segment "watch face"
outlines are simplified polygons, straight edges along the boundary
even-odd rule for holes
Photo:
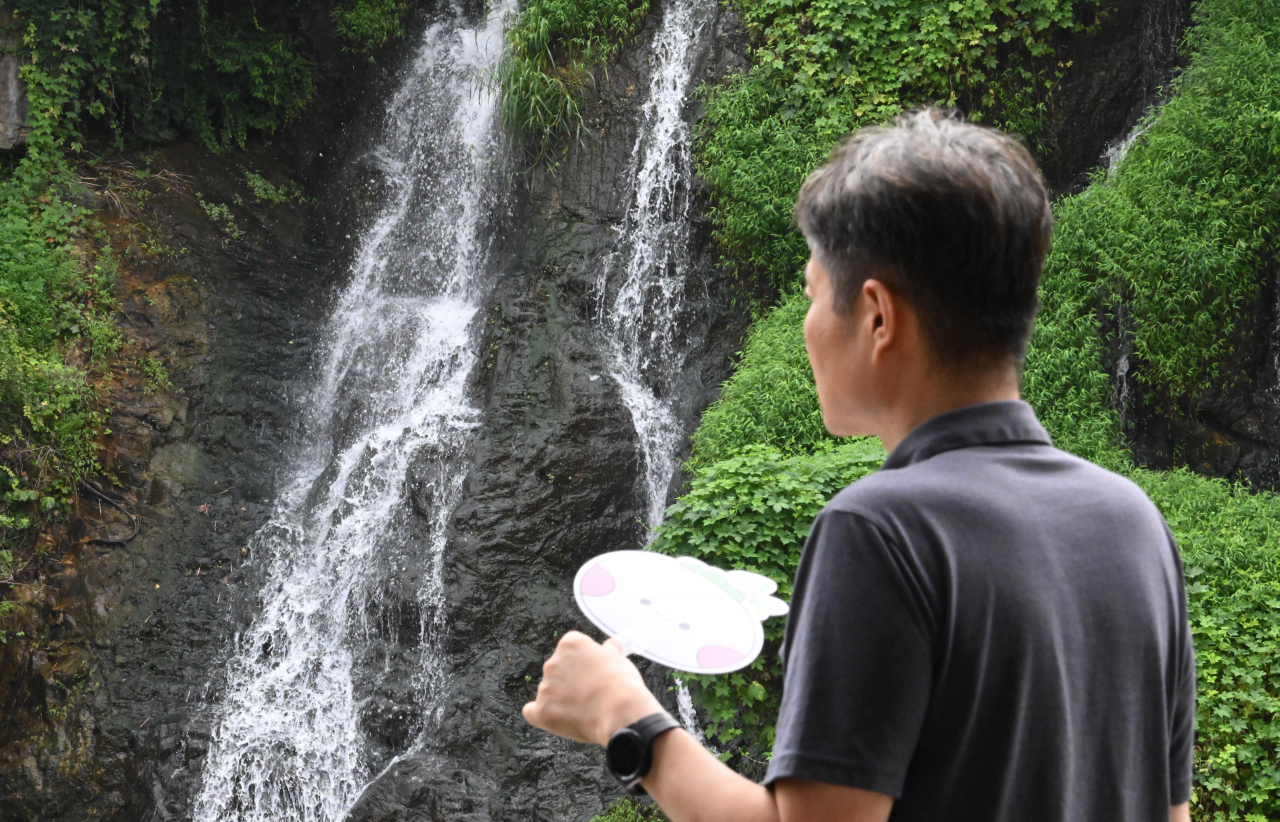
[[[638,733],[631,728],[627,727],[619,730],[610,740],[606,749],[606,762],[611,772],[619,779],[625,780],[634,776],[639,771],[644,753],[644,746]]]

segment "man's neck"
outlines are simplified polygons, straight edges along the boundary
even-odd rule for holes
[[[891,451],[916,427],[938,415],[969,406],[991,402],[1020,399],[1017,370],[1010,366],[962,374],[958,374],[931,369],[926,378],[906,381],[910,388],[900,394],[882,417],[881,430],[877,433],[887,451]]]

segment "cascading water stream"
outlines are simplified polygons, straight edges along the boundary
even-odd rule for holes
[[[475,322],[487,274],[488,239],[485,227],[500,194],[495,99],[476,82],[500,57],[505,9],[493,8],[479,26],[468,26],[461,11],[429,28],[390,105],[383,142],[373,156],[388,186],[376,220],[361,240],[352,278],[327,325],[325,354],[313,391],[301,410],[307,430],[269,524],[252,539],[252,555],[267,562],[257,618],[236,641],[193,815],[198,822],[332,822],[339,820],[374,772],[386,764],[371,753],[361,722],[364,697],[389,661],[368,659],[382,584],[411,551],[426,569],[415,598],[421,638],[413,647],[420,715],[428,714],[443,673],[433,646],[441,619],[441,564],[446,522],[458,499],[465,471],[463,457],[479,414],[467,395],[466,380],[478,358]],[[410,469],[418,483],[414,504],[428,523],[410,538]]]
[[[607,266],[598,284],[600,322],[608,339],[611,373],[631,414],[644,469],[647,526],[654,528],[662,521],[668,490],[677,468],[677,453],[684,435],[675,409],[669,379],[683,364],[684,341],[679,332],[679,312],[691,261],[690,208],[693,171],[691,131],[683,113],[711,3],[700,0],[670,0],[665,5],[662,25],[653,43],[653,72],[628,175],[634,182],[617,258],[623,265]],[[677,678],[679,708],[683,724],[701,739],[688,690]],[[619,270],[623,278],[610,298],[610,280]]]
[[[668,488],[677,466],[675,457],[683,435],[669,390],[668,376],[679,371],[683,361],[683,341],[678,330],[678,315],[690,261],[690,193],[693,171],[691,133],[683,111],[707,15],[699,0],[670,0],[665,7],[662,25],[653,44],[654,64],[648,98],[642,110],[641,129],[632,152],[628,177],[634,181],[617,257],[623,264],[607,266],[598,282],[599,318],[609,344],[611,376],[616,380],[632,417],[644,466],[648,526],[655,527],[662,519]],[[621,272],[621,283],[612,291],[609,280]]]

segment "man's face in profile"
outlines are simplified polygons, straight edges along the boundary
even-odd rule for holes
[[[873,342],[871,335],[860,333],[864,324],[875,321],[867,315],[866,299],[859,292],[850,311],[841,314],[836,311],[834,290],[828,273],[815,254],[811,256],[805,270],[806,294],[811,301],[804,323],[804,336],[808,358],[814,375],[825,427],[835,436],[851,436],[871,433],[870,421],[865,417],[875,404],[867,402],[877,395],[871,357]]]

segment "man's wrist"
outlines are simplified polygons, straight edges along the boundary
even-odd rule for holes
[[[646,716],[665,710],[657,700],[647,689],[642,692],[629,694],[613,703],[604,711],[596,730],[595,741],[605,747],[614,733],[621,728],[625,727]]]

